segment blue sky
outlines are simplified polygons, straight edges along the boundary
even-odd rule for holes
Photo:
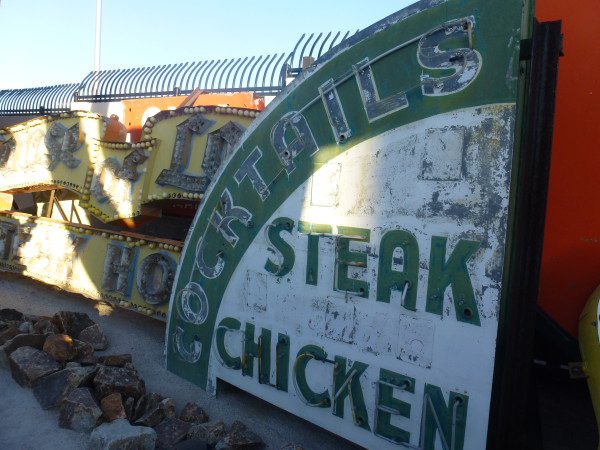
[[[107,69],[153,65],[207,59],[236,57],[290,51],[302,33],[361,29],[414,2],[414,0],[305,0],[297,2],[287,2],[268,0],[243,1],[239,0],[173,0],[169,1],[147,0],[102,0],[102,40],[101,67]],[[0,0],[0,41],[2,45],[2,61],[0,73],[0,89],[30,87],[80,81],[93,67],[96,0]]]

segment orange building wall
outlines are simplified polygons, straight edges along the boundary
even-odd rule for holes
[[[561,20],[564,37],[564,54],[559,63],[558,85],[548,204],[545,233],[539,301],[543,309],[572,335],[576,336],[578,318],[589,295],[600,283],[600,37],[600,0],[580,0],[573,2],[562,0],[537,0],[536,15],[539,21]]]
[[[179,107],[186,100],[187,96],[176,96],[172,97],[134,99],[123,101],[125,111],[124,118],[120,120],[126,127],[131,136],[131,141],[136,142],[140,140],[143,125],[142,121],[145,111],[152,107],[158,108],[160,110],[166,110]],[[239,92],[241,93],[211,94],[200,94],[194,102],[193,106],[229,106],[233,108],[246,108],[260,110],[264,109],[264,100],[261,98],[255,98],[253,94],[249,92]]]

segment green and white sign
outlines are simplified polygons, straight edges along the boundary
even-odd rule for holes
[[[288,87],[250,127],[212,185],[189,233],[171,298],[167,342],[167,368],[214,393],[218,377],[367,448],[485,449],[503,279],[508,217],[511,206],[511,177],[517,122],[520,42],[524,38],[521,24],[528,19],[520,0],[430,0],[416,3],[361,32],[329,52]]]

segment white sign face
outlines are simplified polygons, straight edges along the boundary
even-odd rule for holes
[[[269,112],[253,124],[211,188],[188,236],[172,297],[167,340],[167,364],[169,369],[215,393],[218,377],[352,441],[369,448],[480,449],[486,446],[505,258],[517,100],[516,94],[518,46],[506,42],[519,42],[521,4],[503,2],[511,19],[499,22],[494,15],[501,3],[437,1],[417,4],[366,30],[343,48],[333,51],[269,106]],[[495,84],[501,71],[512,75]]]
[[[245,253],[227,287],[216,322],[227,327],[224,337],[215,332],[215,349],[211,354],[209,379],[220,378],[334,431],[344,425],[344,437],[362,444],[364,427],[346,427],[340,418],[364,417],[371,430],[393,426],[419,437],[423,418],[435,422],[435,417],[456,408],[454,434],[466,434],[465,449],[485,445],[486,430],[477,417],[489,407],[494,357],[481,348],[494,348],[497,332],[509,182],[505,169],[510,160],[514,107],[507,104],[460,110],[426,119],[364,141],[323,165],[276,210]],[[264,333],[271,338],[269,383],[258,384],[256,359],[253,376],[244,376],[228,360],[242,358]],[[271,388],[276,383],[277,335],[289,338],[289,355],[307,355],[305,360],[291,357],[290,375],[297,383],[288,392]],[[316,393],[320,393],[328,407],[301,407]],[[412,411],[403,417],[385,412],[400,407],[395,398]],[[292,269],[282,277],[267,269],[287,266]],[[326,362],[306,350],[317,343]],[[294,224],[289,231],[272,225],[290,220]],[[362,398],[348,399],[348,388],[355,388]],[[490,196],[496,199],[494,214],[490,215]],[[411,384],[403,390],[397,380]],[[270,238],[273,229],[278,237],[274,243]],[[308,385],[297,385],[303,375]],[[335,382],[336,364],[340,379]]]

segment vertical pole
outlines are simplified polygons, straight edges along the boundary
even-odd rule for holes
[[[94,71],[98,72],[100,69],[100,62],[101,40],[101,20],[102,0],[96,0],[96,17],[95,40],[95,52],[94,67]]]
[[[94,96],[98,94],[98,88],[100,64],[101,42],[101,20],[102,4],[102,0],[96,0],[96,16],[95,39],[94,66],[93,92]]]

